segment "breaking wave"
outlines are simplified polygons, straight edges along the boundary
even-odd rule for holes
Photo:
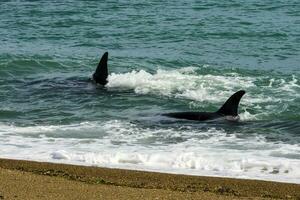
[[[114,120],[102,123],[90,122],[59,126],[42,126],[20,127],[12,125],[2,124],[0,133],[1,155],[5,157],[11,158],[68,163],[143,170],[200,175],[206,175],[271,180],[300,183],[300,146],[282,143],[267,141],[264,136],[254,135],[246,136],[238,132],[229,135],[224,129],[209,128],[205,130],[184,126],[178,129],[157,127],[151,128],[124,121]]]

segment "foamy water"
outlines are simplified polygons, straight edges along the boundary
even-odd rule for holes
[[[242,99],[241,103],[244,107],[244,112],[240,113],[243,120],[258,119],[254,116],[267,115],[271,113],[284,111],[284,104],[297,100],[300,96],[300,86],[297,79],[294,75],[286,78],[289,80],[269,78],[269,76],[263,75],[256,77],[242,76],[236,73],[227,73],[223,75],[212,75],[208,74],[204,75],[200,75],[196,73],[197,68],[193,67],[188,67],[177,70],[168,71],[159,69],[154,75],[143,70],[119,74],[113,73],[109,76],[108,81],[107,88],[112,89],[116,88],[121,89],[131,89],[138,94],[148,94],[193,100],[190,105],[193,107],[204,107],[202,103],[212,103],[222,105],[232,94],[241,89],[246,90],[248,95]],[[247,112],[247,108],[252,108],[254,107],[261,112],[254,115]],[[202,67],[207,68],[207,66]]]
[[[101,123],[89,122],[64,126],[40,126],[26,127],[8,126],[1,123],[0,140],[1,148],[0,152],[2,157],[66,163],[142,170],[199,175],[204,175],[270,180],[299,183],[300,177],[300,146],[285,144],[281,142],[267,142],[264,136],[254,135],[245,137],[240,133],[227,134],[223,129],[210,128],[205,131],[186,126],[182,126],[181,130],[173,128],[156,128],[142,127],[137,124],[116,120]],[[98,136],[93,135],[97,132]]]
[[[270,78],[266,75],[249,76],[233,72],[226,72],[222,75],[204,74],[198,72],[210,66],[203,66],[199,68],[190,67],[174,70],[165,70],[159,69],[154,73],[150,73],[144,70],[135,70],[125,73],[112,73],[109,77],[109,82],[105,89],[96,87],[85,81],[60,77],[45,80],[39,77],[37,81],[27,83],[23,81],[20,89],[15,90],[19,92],[25,89],[24,94],[29,94],[28,99],[45,98],[40,103],[22,107],[22,104],[2,104],[1,112],[9,116],[19,116],[20,120],[15,122],[1,122],[0,127],[0,157],[109,167],[197,175],[270,180],[286,182],[300,183],[300,149],[298,133],[300,126],[297,121],[279,120],[275,117],[289,115],[289,110],[299,99],[299,92],[300,88],[297,75]],[[225,122],[205,123],[177,120],[160,116],[164,112],[177,110],[204,111],[216,111],[232,94],[243,88],[248,93],[241,99],[240,112],[241,122],[236,124],[229,124]],[[22,113],[33,112],[32,123],[26,124]],[[163,111],[164,105],[168,106],[174,102],[183,102],[180,108],[173,106]],[[140,97],[142,102],[150,100],[154,102],[152,106],[143,107],[139,101]],[[62,103],[59,109],[51,102]],[[61,91],[65,96],[57,96],[57,91]],[[35,88],[29,91],[25,91],[27,87]],[[71,121],[62,123],[66,118]],[[18,113],[14,105],[18,105]],[[75,99],[74,103],[69,99]]]

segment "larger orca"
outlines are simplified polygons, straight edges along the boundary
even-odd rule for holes
[[[244,90],[240,90],[231,96],[223,105],[218,111],[214,112],[183,112],[167,113],[162,115],[166,116],[171,117],[173,118],[191,120],[201,121],[212,120],[220,118],[224,118],[231,121],[235,121],[239,120],[238,111],[238,106],[241,99],[245,92]]]
[[[107,77],[108,79],[108,69],[107,65],[108,57],[108,52],[105,52],[101,58],[99,63],[92,77],[93,81],[94,81],[99,84],[105,86],[108,82]]]

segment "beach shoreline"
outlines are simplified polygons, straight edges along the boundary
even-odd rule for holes
[[[1,184],[0,199],[83,199],[99,198],[106,199],[200,199],[293,199],[300,199],[300,184],[285,183],[268,181],[241,179],[212,177],[183,175],[141,171],[84,166],[20,160],[6,159],[0,159]]]

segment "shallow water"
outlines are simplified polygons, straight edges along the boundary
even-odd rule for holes
[[[118,2],[106,2],[70,0],[63,3],[43,1],[0,2],[0,103],[0,156],[3,157],[135,169],[202,175],[248,178],[300,183],[300,86],[299,81],[300,23],[299,19],[300,7],[298,1],[247,2],[239,1],[214,1],[199,3],[193,1],[179,2],[175,1],[161,2],[154,1]],[[177,111],[216,111],[229,96],[242,88],[248,93],[241,99],[240,112],[241,121],[237,123],[222,121],[201,123],[162,117],[162,113]],[[89,81],[101,54],[109,50],[109,82],[106,88],[96,86]]]

